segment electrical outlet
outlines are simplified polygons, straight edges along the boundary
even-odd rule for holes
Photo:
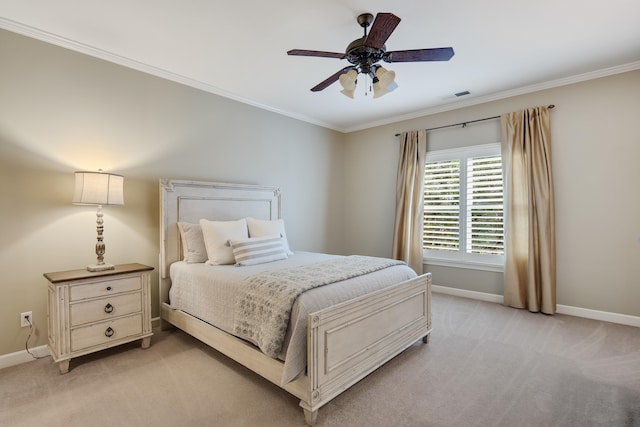
[[[21,327],[28,327],[32,325],[33,323],[32,313],[33,312],[29,311],[28,312],[24,312],[20,314],[20,323]]]

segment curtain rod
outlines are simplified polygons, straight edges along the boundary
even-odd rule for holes
[[[494,117],[489,117],[485,118],[462,122],[448,125],[438,126],[440,127],[428,128],[424,130],[429,131],[445,128],[459,126],[461,125],[464,128],[468,124],[478,122],[495,119],[498,119],[502,116],[492,116]],[[555,108],[555,105],[551,104],[546,108],[551,109]],[[395,137],[400,136],[400,132],[394,135],[397,136]]]

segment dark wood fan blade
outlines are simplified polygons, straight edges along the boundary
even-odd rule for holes
[[[308,50],[294,49],[287,52],[288,55],[303,56],[321,57],[334,58],[342,59],[346,57],[344,53],[327,52],[323,51]]]
[[[384,62],[409,62],[432,61],[448,61],[454,54],[454,50],[450,46],[445,48],[437,48],[425,49],[407,50],[386,52],[383,58]]]
[[[345,67],[323,81],[310,90],[314,92],[321,91],[335,82],[339,79],[340,75],[341,75],[353,68],[354,67]]]
[[[377,49],[381,49],[389,37],[395,29],[401,20],[400,18],[390,13],[378,13],[374,21],[371,29],[364,44],[365,46]]]

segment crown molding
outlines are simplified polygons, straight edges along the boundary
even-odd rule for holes
[[[215,86],[148,64],[123,56],[78,42],[73,40],[4,18],[0,17],[0,28],[38,40],[80,53],[152,75],[198,89],[242,103],[288,117],[333,130],[344,131],[331,124],[302,115],[278,109],[255,101],[224,90]]]
[[[0,28],[48,43],[152,75],[198,89],[258,108],[315,125],[344,133],[348,133],[440,113],[489,102],[557,87],[640,69],[640,61],[630,63],[531,85],[499,92],[492,94],[470,98],[430,108],[419,110],[408,114],[390,117],[380,120],[361,124],[351,127],[341,127],[303,115],[278,109],[235,94],[214,86],[179,74],[104,50],[97,48],[5,18],[0,17]]]
[[[418,118],[431,115],[454,110],[485,103],[554,88],[613,75],[640,69],[640,61],[630,63],[621,65],[593,71],[540,83],[507,90],[496,93],[458,101],[418,111],[403,115],[386,118],[387,119],[367,123],[345,129],[342,131],[347,133]]]

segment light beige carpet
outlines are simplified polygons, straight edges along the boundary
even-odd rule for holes
[[[495,304],[436,294],[433,301],[434,328],[429,344],[417,343],[318,411],[318,426],[640,426],[640,329],[561,315],[549,316],[508,308]],[[304,426],[304,418],[297,399],[180,331],[174,330],[154,334],[151,349],[143,350],[135,343],[72,360],[69,374],[60,375],[50,358],[0,370],[0,426],[7,426],[277,426]]]

